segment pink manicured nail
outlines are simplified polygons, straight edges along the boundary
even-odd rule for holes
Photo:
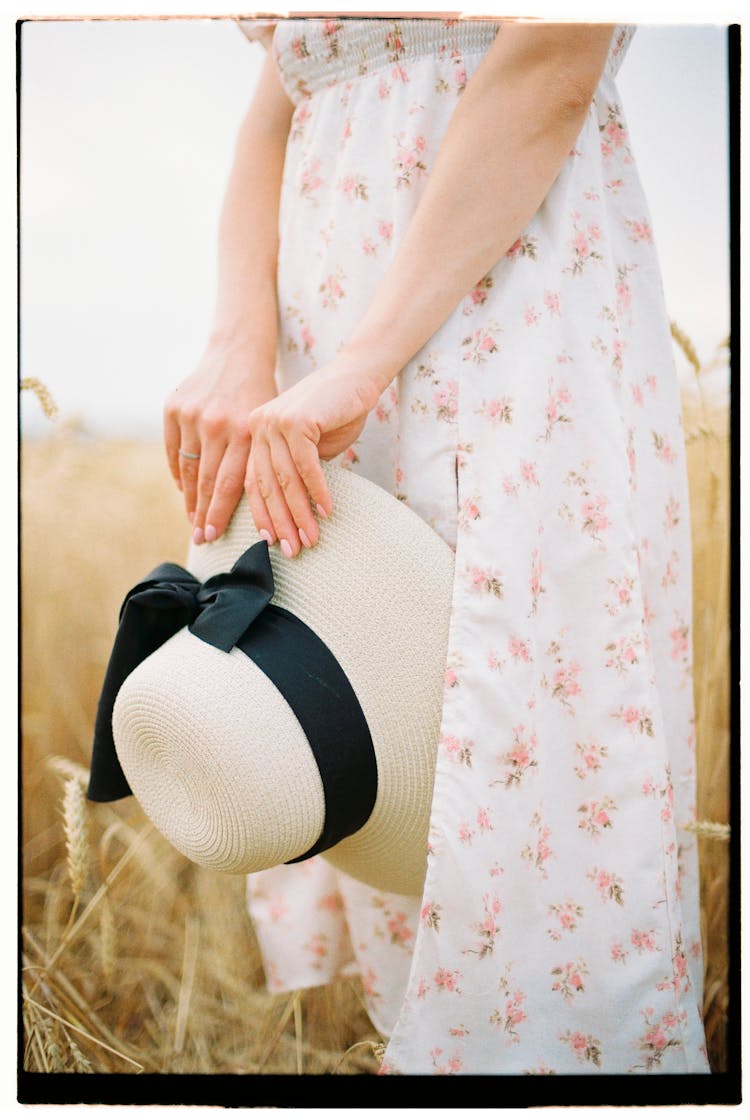
[[[196,527],[193,533],[193,541],[195,545],[201,545],[204,541],[204,534],[202,528]]]
[[[259,535],[269,546],[273,544],[273,538],[271,534],[265,529],[259,530]]]
[[[288,541],[282,539],[280,542],[282,552],[287,559],[292,558],[293,553],[292,548]]]
[[[213,542],[216,538],[218,534],[216,529],[212,524],[207,524],[205,528],[205,538],[206,542]]]
[[[312,547],[310,540],[302,529],[298,529],[299,536],[302,543],[304,547],[308,549]]]
[[[319,504],[317,504],[316,507],[318,513],[321,518],[325,520],[328,518],[328,515],[323,507]]]

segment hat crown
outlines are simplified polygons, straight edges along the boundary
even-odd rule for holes
[[[377,763],[378,789],[374,809],[364,827],[325,853],[328,860],[354,877],[396,893],[418,893],[424,875],[431,799],[440,720],[454,565],[452,550],[416,514],[379,487],[334,464],[324,465],[333,500],[333,515],[321,524],[319,545],[288,561],[276,546],[269,550],[276,604],[300,618],[328,647],[350,681],[370,729]],[[309,848],[324,825],[325,805],[321,780],[300,727],[279,692],[237,648],[225,656],[183,631],[150,657],[125,683],[115,707],[117,749],[132,787],[157,826],[192,860],[227,871],[256,871],[298,857]],[[259,540],[246,500],[241,502],[225,535],[209,545],[191,548],[187,566],[203,584],[231,568]],[[170,783],[185,782],[199,786],[183,803],[211,822],[200,825],[176,822]]]

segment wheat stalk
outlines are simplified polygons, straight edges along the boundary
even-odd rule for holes
[[[298,992],[294,1004],[294,1026],[295,1038],[296,1060],[296,1071],[299,1076],[303,1073],[302,1025],[301,992]]]
[[[186,920],[182,970],[175,1027],[175,1033],[173,1049],[175,1054],[179,1054],[184,1047],[198,955],[200,933],[199,920],[193,915],[188,915]]]
[[[686,831],[691,832],[702,838],[714,840],[729,840],[731,833],[730,825],[706,820],[688,822],[681,827]]]
[[[74,779],[79,782],[82,786],[87,787],[89,780],[89,771],[82,766],[62,756],[52,756],[46,760],[46,764],[53,770],[62,776],[69,779]]]
[[[90,1062],[83,1054],[73,1039],[69,1038],[69,1045],[74,1066],[77,1072],[89,1073],[93,1072],[93,1068]]]
[[[101,906],[99,919],[100,939],[100,956],[103,975],[108,984],[111,984],[114,976],[116,955],[116,932],[114,918],[111,905],[108,897],[105,893]]]
[[[49,969],[56,963],[60,956],[80,932],[89,916],[100,902],[111,884],[118,876],[133,856],[140,845],[154,828],[149,822],[140,833],[135,843],[127,849],[118,862],[108,874],[105,880],[96,891],[86,907],[63,934],[60,941],[45,966]]]
[[[98,1031],[98,1037],[104,1038],[115,1048],[120,1041],[109,1029],[80,990],[82,985],[73,981],[60,969],[51,969],[47,955],[28,929],[24,927],[23,934],[31,949],[42,963],[40,973],[29,992],[24,984],[24,998],[33,994],[37,987],[41,987],[42,994],[48,1003],[65,1008],[79,1020],[83,1017],[92,1029]],[[29,963],[25,968],[40,968]]]
[[[382,1063],[385,1055],[386,1047],[384,1043],[373,1042],[371,1045],[375,1056],[378,1062]]]
[[[63,815],[67,855],[67,866],[74,898],[78,902],[83,892],[88,874],[89,856],[85,798],[81,783],[75,778],[68,778],[65,783],[63,799]]]
[[[131,1059],[126,1055],[93,1036],[82,1028],[61,1017],[49,1008],[40,1004],[29,996],[25,995],[26,1001],[38,1011],[42,1014],[50,1017],[104,1049],[134,1066],[141,1072],[144,1068],[141,1064]]]
[[[678,344],[697,375],[701,372],[701,363],[694,346],[687,334],[682,330],[676,322],[670,321],[670,328],[672,336]]]
[[[379,1065],[382,1064],[386,1048],[385,1044],[369,1039],[364,1039],[350,1045],[338,1058],[333,1065],[330,1072],[334,1074],[338,1073],[342,1066],[349,1061],[355,1051],[364,1047],[370,1050],[376,1059]]]
[[[37,378],[33,377],[29,377],[21,379],[20,388],[23,390],[31,390],[36,396],[46,417],[51,420],[55,420],[58,416],[59,410],[49,390],[45,384]]]
[[[64,1064],[59,1047],[49,1024],[42,1016],[36,1015],[35,1026],[42,1052],[49,1071],[57,1072],[64,1070]]]

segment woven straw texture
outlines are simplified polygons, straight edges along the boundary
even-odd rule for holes
[[[378,794],[372,814],[364,827],[325,854],[327,859],[346,873],[382,890],[414,895],[420,891],[424,875],[453,581],[453,553],[417,515],[375,485],[334,465],[325,465],[334,508],[330,519],[321,523],[319,545],[287,561],[276,545],[270,550],[276,588],[274,602],[296,614],[326,643],[343,667],[359,699],[373,739],[378,766]],[[226,656],[183,630],[139,666],[119,692],[113,719],[118,754],[134,793],[158,829],[192,861],[219,870],[244,874],[277,865],[307,851],[321,830],[324,812],[322,783],[307,742],[288,705],[260,670],[237,650]],[[202,581],[230,567],[258,538],[246,501],[241,503],[225,536],[212,544],[191,548],[186,566]]]

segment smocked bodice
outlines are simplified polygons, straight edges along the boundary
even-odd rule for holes
[[[455,18],[311,18],[241,21],[240,25],[247,36],[272,43],[284,85],[295,103],[333,85],[384,71],[403,79],[404,69],[412,59],[432,58],[438,63],[461,68],[464,56],[485,54],[503,25],[501,21],[475,17]],[[606,65],[607,74],[616,76],[635,30],[633,25],[618,25],[613,34]]]

